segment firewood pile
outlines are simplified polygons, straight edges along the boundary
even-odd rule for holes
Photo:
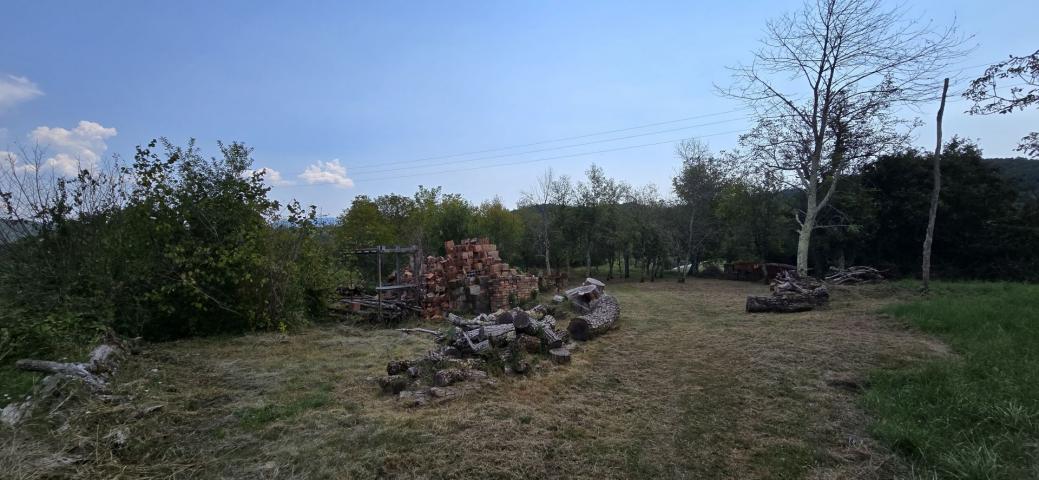
[[[567,330],[559,329],[553,314],[558,307],[539,305],[528,310],[514,308],[468,318],[448,313],[446,320],[450,325],[443,329],[411,328],[398,329],[404,332],[429,335],[434,339],[435,348],[423,357],[411,360],[397,360],[387,363],[386,376],[374,379],[384,393],[395,395],[407,406],[420,406],[453,398],[494,381],[489,372],[526,374],[533,368],[528,359],[532,355],[546,357],[556,364],[568,364],[576,344],[570,340],[586,340],[613,328],[621,310],[615,298],[603,293],[605,285],[598,281],[590,286],[598,291],[585,313],[571,320]]]
[[[387,376],[376,379],[383,392],[395,395],[408,406],[418,406],[458,396],[468,390],[492,382],[487,372],[497,370],[521,375],[530,371],[531,365],[525,358],[529,355],[546,355],[555,363],[561,364],[570,362],[569,333],[557,329],[557,323],[547,306],[539,305],[529,310],[516,308],[478,315],[471,319],[448,313],[449,327],[439,330],[420,328],[405,328],[400,330],[407,333],[427,334],[433,336],[435,348],[425,356],[411,360],[397,360],[387,363]]]
[[[398,294],[393,299],[387,294],[380,300],[378,296],[367,294],[357,289],[338,289],[339,299],[332,304],[332,312],[348,312],[365,316],[375,316],[381,313],[384,319],[399,320],[409,315],[421,312],[417,301],[411,296]]]
[[[801,277],[794,271],[787,270],[779,273],[770,284],[771,296],[748,296],[746,304],[746,311],[750,313],[767,312],[787,313],[807,311],[827,304],[829,300],[829,293],[824,283],[817,279],[807,276]]]
[[[615,298],[605,293],[605,283],[593,278],[587,278],[582,286],[577,287],[567,290],[565,294],[574,310],[582,314],[571,320],[568,326],[568,331],[574,339],[583,341],[607,331],[613,327],[620,314],[620,307]]]
[[[538,288],[537,276],[522,274],[502,261],[496,246],[486,238],[464,240],[457,244],[452,241],[445,242],[445,257],[430,257],[425,258],[421,280],[425,292],[422,302],[422,313],[425,318],[443,317],[448,311],[461,311],[490,312],[509,307],[511,302],[521,302],[533,298]]]
[[[853,266],[845,269],[840,269],[833,267],[830,268],[829,274],[825,277],[825,281],[830,284],[837,285],[850,285],[874,283],[880,282],[886,280],[881,272],[875,268],[867,266]]]

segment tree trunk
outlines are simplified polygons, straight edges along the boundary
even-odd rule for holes
[[[808,197],[808,204],[805,212],[805,216],[801,224],[798,237],[797,258],[797,271],[800,276],[808,276],[808,264],[811,238],[815,223],[816,217],[816,192],[810,191]]]
[[[690,213],[687,231],[686,257],[690,263],[690,267],[681,273],[679,281],[680,283],[684,283],[686,277],[690,274],[692,262],[693,250],[693,231],[695,215],[694,211]]]
[[[781,313],[788,313],[808,311],[814,309],[816,305],[809,296],[799,295],[784,295],[782,296],[748,296],[746,304],[746,311],[749,313],[772,312]]]
[[[591,257],[592,243],[590,237],[587,242],[586,253],[586,276],[590,276],[592,273],[592,265]]]
[[[630,278],[630,271],[629,267],[630,255],[630,250],[626,250],[624,254],[624,279]]]
[[[609,295],[605,295],[595,301],[592,309],[590,313],[576,317],[571,321],[568,327],[568,331],[574,339],[583,341],[589,339],[594,336],[601,334],[612,328],[619,317],[620,313],[620,308],[618,303],[615,298]]]
[[[931,259],[931,250],[941,187],[941,158],[942,136],[942,122],[949,82],[948,77],[944,81],[941,101],[936,120],[936,146],[934,155],[933,178],[933,186],[930,203],[928,223],[923,246],[922,272],[923,292],[929,291]]]
[[[545,265],[547,277],[551,278],[552,274],[551,270],[550,251],[549,223],[547,213],[545,210],[545,206],[542,207],[544,245]]]

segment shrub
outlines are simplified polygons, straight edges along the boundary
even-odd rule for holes
[[[270,199],[261,172],[251,171],[250,149],[239,143],[219,144],[221,156],[206,159],[192,141],[182,148],[162,139],[138,148],[132,166],[114,164],[80,173],[74,178],[41,175],[41,169],[27,170],[12,163],[0,175],[0,199],[5,211],[0,241],[0,329],[6,332],[6,356],[64,354],[74,346],[88,345],[108,327],[123,334],[158,339],[262,329],[292,328],[322,314],[335,284],[345,275],[314,222],[314,207],[305,208],[294,202],[286,206],[288,222],[278,221],[279,203]],[[37,167],[43,165],[41,152],[36,152]]]

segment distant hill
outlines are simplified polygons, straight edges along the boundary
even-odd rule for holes
[[[1039,160],[1033,160],[1022,158],[992,158],[984,160],[993,165],[1007,178],[1016,183],[1021,191],[1039,195]]]

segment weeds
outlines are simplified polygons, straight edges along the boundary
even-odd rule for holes
[[[1039,442],[1039,304],[1039,286],[1018,284],[966,283],[938,285],[930,297],[888,308],[888,312],[926,332],[935,334],[950,344],[955,356],[912,363],[902,368],[877,371],[872,376],[872,387],[866,392],[865,403],[878,417],[872,431],[899,452],[916,463],[918,467],[948,478],[970,479],[1027,478],[1037,474],[1036,446]]]

